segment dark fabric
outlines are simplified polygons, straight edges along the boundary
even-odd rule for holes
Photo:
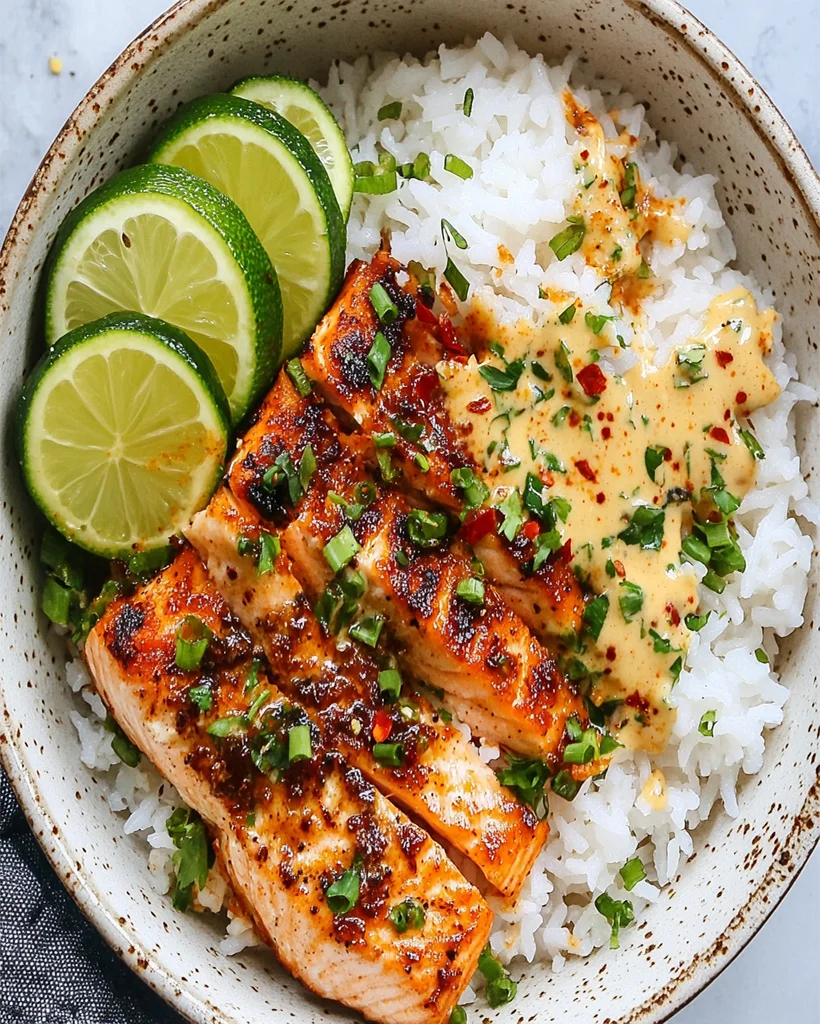
[[[0,1024],[182,1024],[182,1018],[175,1013],[119,960],[82,915],[50,867],[26,823],[5,774],[0,769]]]

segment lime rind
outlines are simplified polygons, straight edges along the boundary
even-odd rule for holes
[[[100,313],[134,307],[147,314],[160,314],[183,329],[196,324],[208,302],[199,306],[191,300],[190,282],[180,280],[191,270],[184,257],[186,242],[189,252],[196,239],[200,244],[197,251],[213,263],[214,287],[223,289],[218,307],[221,316],[232,303],[236,308],[232,324],[203,327],[204,334],[195,334],[196,339],[223,369],[235,424],[271,383],[281,356],[282,306],[275,269],[238,206],[202,179],[174,166],[146,165],[123,171],[89,195],[63,222],[51,250],[45,270],[46,340],[50,344],[78,324],[69,322],[70,294],[85,286],[77,267],[95,265],[88,248],[104,237],[118,241],[129,218],[153,218],[177,233],[182,258],[142,269],[143,288],[135,280],[126,296],[117,296],[103,252],[99,265],[101,279],[91,287],[90,304]],[[175,270],[182,286],[178,296],[173,287]],[[149,291],[160,301],[144,302]],[[200,290],[208,283],[199,281]]]
[[[354,181],[353,164],[344,134],[330,109],[313,89],[301,80],[284,75],[246,77],[235,83],[229,93],[257,103],[277,113],[295,126],[308,140],[328,173],[343,216],[347,222],[352,201]]]
[[[343,279],[346,243],[345,222],[328,174],[309,142],[286,119],[259,104],[234,96],[219,94],[197,98],[185,105],[166,123],[148,156],[151,161],[186,166],[232,197],[244,211],[276,267],[284,308],[282,358],[290,357],[307,338],[336,295]],[[282,199],[268,183],[225,161],[225,155],[212,140],[221,138],[246,149],[249,142],[274,159],[298,197],[297,208],[283,208]],[[293,225],[306,214],[312,223],[306,250],[295,252]],[[233,156],[242,161],[247,154],[233,152]],[[210,146],[205,160],[201,149]]]
[[[24,385],[15,422],[15,442],[26,486],[51,523],[68,539],[88,551],[107,558],[121,557],[166,544],[169,537],[181,531],[200,508],[204,507],[221,479],[230,436],[230,406],[210,360],[182,331],[162,321],[136,313],[112,314],[69,333],[43,355]]]

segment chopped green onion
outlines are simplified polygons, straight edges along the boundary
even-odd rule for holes
[[[371,288],[369,294],[370,300],[379,319],[383,323],[388,326],[394,323],[399,316],[399,309],[392,300],[381,282],[375,282]]]
[[[141,751],[125,735],[118,723],[109,713],[106,717],[104,726],[107,731],[112,733],[111,748],[120,760],[129,767],[136,767],[141,759]]]
[[[519,379],[524,369],[524,359],[518,359],[506,364],[504,369],[488,364],[480,365],[478,369],[479,374],[485,379],[492,390],[501,392],[506,391],[514,391],[518,385]]]
[[[566,745],[563,754],[563,759],[565,763],[585,765],[601,757],[600,735],[596,729],[590,728],[583,731],[579,738]],[[575,733],[570,733],[569,726],[572,719],[567,719],[567,730],[573,738]],[[581,730],[578,724],[577,729]]]
[[[223,738],[247,730],[247,720],[245,715],[241,714],[235,714],[214,721],[206,730],[208,734],[218,738]]]
[[[459,1005],[453,1009],[449,1019],[449,1024],[467,1024],[467,1011],[463,1006]]]
[[[704,586],[718,594],[722,594],[726,587],[726,583],[724,579],[711,570],[709,570],[701,581]]]
[[[472,509],[481,507],[490,495],[489,489],[483,481],[477,477],[470,467],[460,467],[451,471],[450,478],[453,485],[464,490],[464,504],[466,509]]]
[[[619,949],[619,932],[622,927],[626,927],[634,922],[635,917],[633,907],[630,901],[615,901],[606,893],[602,893],[595,901],[595,907],[606,919],[611,927],[610,949]]]
[[[43,535],[40,552],[40,562],[67,587],[80,591],[84,584],[83,553],[68,541],[52,527],[48,526]],[[163,547],[144,554],[152,558],[158,553],[165,553],[168,549]],[[142,556],[130,556],[134,559]]]
[[[377,119],[380,121],[392,119],[397,119],[401,116],[402,108],[402,102],[398,101],[394,101],[384,105],[378,110]]]
[[[697,632],[701,630],[707,623],[712,612],[708,611],[705,614],[699,615],[692,613],[687,614],[684,619],[685,624],[690,631]]]
[[[732,544],[732,539],[729,529],[728,524],[725,520],[720,522],[711,522],[707,521],[699,525],[705,537],[707,545],[711,549],[725,547]]]
[[[408,897],[401,903],[393,907],[388,914],[388,918],[399,934],[403,934],[409,930],[417,930],[423,927],[426,917],[423,904],[412,897]]]
[[[422,453],[417,453],[414,457],[414,462],[421,472],[425,473],[429,472],[430,466],[430,462],[428,457]]]
[[[177,630],[175,660],[176,666],[184,671],[192,671],[198,668],[207,649],[212,634],[210,629],[194,615],[187,615]]]
[[[633,162],[626,164],[625,170],[624,183],[625,187],[620,194],[621,203],[625,210],[634,208],[637,190],[637,165]]]
[[[163,568],[170,564],[176,553],[175,548],[171,545],[165,545],[135,554],[128,557],[127,561],[129,573],[142,578],[150,577]]]
[[[552,416],[551,422],[553,426],[560,427],[566,419],[570,411],[570,406],[563,406]]]
[[[613,316],[608,316],[600,314],[597,315],[590,312],[585,313],[585,323],[596,336],[600,334],[606,323],[617,319]]]
[[[708,710],[702,716],[698,728],[699,733],[705,737],[713,737],[714,731],[714,726],[717,718],[717,714],[716,710]]]
[[[361,548],[350,528],[346,525],[323,547],[323,555],[335,574],[350,562]]]
[[[447,517],[443,513],[431,512],[420,509],[412,509],[407,518],[407,527],[410,540],[420,547],[425,548],[437,547],[443,542],[447,532],[448,524]]]
[[[265,575],[273,570],[276,560],[281,552],[281,543],[279,537],[264,531],[259,534],[260,551],[257,563],[257,571],[258,575]]]
[[[738,509],[741,503],[740,499],[733,495],[724,488],[719,488],[712,493],[712,497],[715,504],[718,508],[725,516],[729,516]]]
[[[307,397],[311,394],[312,388],[312,384],[301,362],[298,358],[290,359],[286,364],[286,371],[297,391],[301,397]]]
[[[380,672],[378,679],[380,692],[389,700],[397,700],[400,695],[402,686],[402,680],[399,672],[395,669],[388,669]]]
[[[653,273],[650,267],[644,259],[642,259],[640,264],[636,273],[636,277],[641,280],[645,280],[652,277]]]
[[[371,161],[362,161],[354,164],[354,192],[376,195],[381,194],[388,194],[396,190],[398,186],[395,158],[390,154],[384,153],[380,156],[378,166]]]
[[[378,614],[369,614],[351,625],[348,631],[350,637],[359,641],[371,648],[376,648],[384,622],[384,617]]]
[[[469,246],[464,236],[447,220],[442,218],[441,223],[441,231],[443,239],[446,242],[449,237],[459,249],[464,250]]]
[[[641,881],[646,877],[645,869],[640,857],[636,856],[625,863],[619,870],[620,875],[626,890],[630,891]]]
[[[394,447],[397,443],[397,438],[395,434],[391,432],[385,432],[383,433],[375,433],[373,436],[374,443],[377,448],[387,448]]]
[[[472,604],[483,605],[485,596],[485,586],[482,580],[474,578],[469,578],[458,581],[456,592],[458,597]]]
[[[583,614],[583,621],[587,630],[594,640],[597,641],[600,635],[603,625],[608,613],[609,605],[609,597],[605,594],[601,594],[594,598],[586,607]]]
[[[393,466],[390,456],[387,452],[377,452],[377,460],[381,474],[385,482],[389,483],[396,479],[400,474],[400,469]]]
[[[247,717],[248,723],[252,723],[260,710],[270,697],[270,690],[264,690],[253,700],[247,712]]]
[[[769,664],[769,658],[766,651],[762,648],[755,649],[755,654],[756,660],[760,663],[765,664]]]
[[[347,870],[333,883],[328,887],[325,896],[328,907],[335,916],[340,916],[348,913],[357,905],[360,893],[360,873],[358,869],[352,868]]]
[[[371,383],[376,390],[380,389],[383,384],[386,368],[392,354],[390,344],[385,336],[380,331],[375,334],[373,343],[366,357],[366,363]]]
[[[472,178],[474,173],[472,167],[459,157],[453,154],[446,154],[444,161],[444,170],[449,172],[465,180]]]
[[[390,418],[398,434],[414,443],[420,440],[425,431],[425,425],[420,422],[415,422],[407,420],[397,415]]]
[[[291,763],[298,760],[309,759],[312,757],[312,746],[309,726],[306,724],[300,724],[291,727],[288,732],[288,762]]]
[[[568,801],[572,801],[578,793],[581,783],[576,781],[568,769],[563,769],[552,779],[552,788],[555,793]]]
[[[495,1009],[512,1001],[517,993],[517,984],[510,979],[509,974],[493,954],[489,943],[481,953],[478,962],[478,969],[486,980],[486,995],[487,1001],[491,1008]]]
[[[409,565],[410,561],[408,557],[404,551],[400,550],[397,551],[395,556],[397,564],[401,567],[405,568]]]
[[[469,118],[472,112],[474,100],[474,91],[472,88],[468,88],[465,93],[463,103],[463,112],[465,116]]]
[[[638,585],[626,580],[622,580],[619,585],[620,589],[623,591],[619,597],[619,605],[624,621],[630,623],[641,610],[643,605],[644,595],[642,588]]]
[[[566,228],[556,234],[549,242],[550,247],[559,261],[562,261],[580,249],[586,233],[586,225],[581,221],[572,223]]]
[[[403,743],[378,743],[374,744],[372,752],[375,759],[378,763],[388,767],[400,767],[404,760],[404,748]]]
[[[70,612],[73,590],[63,586],[54,576],[49,575],[45,579],[42,596],[41,606],[43,611],[50,620],[59,625],[66,626],[70,625]]]
[[[447,262],[444,273],[444,276],[452,288],[455,293],[462,302],[466,301],[469,294],[470,285],[468,281],[450,257],[448,256]]]
[[[707,544],[697,538],[693,533],[689,535],[681,541],[681,549],[689,558],[708,566],[711,558],[711,552]]]

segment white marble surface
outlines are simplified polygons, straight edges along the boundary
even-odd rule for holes
[[[93,81],[137,33],[167,6],[164,0],[0,0],[3,24],[0,48],[0,228],[5,229],[30,178],[54,135]],[[820,855],[815,855],[763,931],[712,986],[675,1017],[675,1024],[763,1024],[788,1019],[789,1024],[818,1024],[820,1020]],[[820,0],[689,0],[688,8],[718,34],[750,68],[792,124],[816,165],[820,167]],[[62,74],[51,74],[47,63],[52,55],[63,61]]]

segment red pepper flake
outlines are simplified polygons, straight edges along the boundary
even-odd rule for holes
[[[581,159],[585,161],[589,159],[590,154],[588,150],[586,149],[585,149],[581,151],[580,155]]]
[[[619,578],[625,578],[626,574],[625,568],[623,564],[620,560],[614,560],[613,565],[617,574]]]
[[[731,443],[728,435],[726,431],[723,427],[712,427],[709,432],[710,436],[715,440],[721,443],[728,445]]]
[[[598,189],[603,189],[607,187],[608,183],[606,179],[603,179],[599,184]]]
[[[439,321],[435,314],[425,305],[421,299],[416,297],[416,318],[422,322],[431,326],[438,326]]]
[[[466,361],[468,356],[467,350],[463,346],[458,340],[452,322],[446,313],[442,313],[439,318],[439,329],[442,343],[446,351],[458,361],[462,360]]]
[[[581,475],[589,481],[596,482],[597,478],[595,473],[590,466],[587,460],[576,460],[575,465]]]
[[[574,409],[569,412],[568,421],[570,427],[575,427],[579,425],[581,421],[581,417],[579,413]]]
[[[482,414],[490,411],[492,407],[492,403],[485,395],[468,403],[467,408],[472,413]]]
[[[528,540],[531,541],[535,539],[541,531],[538,522],[531,519],[523,524],[520,530],[520,534]]]
[[[382,743],[386,741],[392,732],[393,726],[393,722],[389,714],[383,709],[379,709],[375,714],[373,720],[372,732],[373,738],[377,743]]]
[[[742,405],[746,403],[748,396],[745,391],[739,390],[736,395],[735,400],[737,405]]]
[[[497,524],[497,514],[495,508],[485,508],[472,511],[465,520],[460,530],[460,535],[464,542],[472,546],[489,533],[495,532]]]
[[[638,709],[644,714],[648,714],[650,709],[649,701],[636,690],[625,699],[625,704],[630,707]]]
[[[600,410],[597,414],[597,419],[599,422],[604,420],[605,416],[604,412]]]
[[[611,430],[608,426],[604,426],[601,430],[602,439],[607,440],[611,438]]]
[[[610,645],[606,650],[606,659],[611,662],[616,659],[616,651],[615,647]]]
[[[610,422],[610,423],[614,421],[614,416],[612,412],[608,412],[606,417],[608,422]]]
[[[555,556],[556,560],[559,560],[568,563],[572,560],[572,542],[570,538],[556,551]]]
[[[716,359],[720,367],[724,368],[732,362],[734,358],[732,353],[724,350],[716,350],[715,353]]]
[[[724,413],[724,420],[727,421],[731,419],[731,411],[727,408]]]
[[[596,496],[596,500],[598,504],[603,504],[606,499],[604,492],[598,492]]]
[[[418,372],[414,375],[410,387],[412,396],[411,404],[417,407],[426,405],[429,401],[439,384],[439,380],[438,375],[432,367],[425,366],[419,368]]]
[[[680,624],[680,614],[674,605],[671,602],[666,604],[666,611],[672,625],[676,627]]]
[[[663,459],[667,462],[671,461],[672,455],[671,449],[665,448],[663,455]]]
[[[607,378],[597,363],[590,363],[577,372],[577,379],[586,395],[591,397],[599,395],[605,391],[607,386]]]

